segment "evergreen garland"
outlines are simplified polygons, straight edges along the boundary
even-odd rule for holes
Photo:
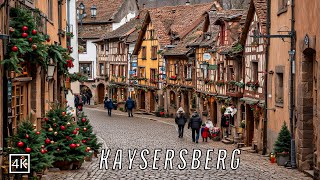
[[[286,152],[284,153],[290,152],[291,142],[291,135],[285,122],[284,123],[281,130],[280,131],[277,139],[274,146],[274,151],[277,153],[281,153]]]

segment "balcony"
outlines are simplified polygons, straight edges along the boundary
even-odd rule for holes
[[[229,83],[227,84],[226,85],[227,89],[226,90],[226,94],[227,96],[236,97],[240,98],[243,97],[244,87],[243,89],[243,84],[237,84]]]

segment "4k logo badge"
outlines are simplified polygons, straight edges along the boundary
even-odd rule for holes
[[[26,174],[30,173],[30,154],[9,154],[9,173],[18,174]]]

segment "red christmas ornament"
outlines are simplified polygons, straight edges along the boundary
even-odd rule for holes
[[[65,116],[66,114],[66,112],[62,112],[62,115]]]
[[[87,131],[87,128],[83,128],[83,131]]]
[[[87,141],[88,139],[88,141],[92,139],[88,138]]]
[[[86,143],[86,140],[82,140],[82,143]]]
[[[71,145],[70,143],[70,148],[73,149],[74,149],[78,146],[76,144],[72,143]]]
[[[50,38],[47,38],[46,41],[49,42],[50,42]]]
[[[45,141],[46,144],[50,144],[51,142],[51,141],[48,137]]]
[[[24,32],[24,34],[23,32],[21,36],[24,38],[28,37],[28,34]]]
[[[28,27],[27,26],[23,26],[22,29],[22,31],[27,31],[28,29]]]
[[[43,149],[42,148],[40,152],[43,154],[45,154],[47,152]]]
[[[18,147],[22,148],[24,145],[25,144],[21,141],[20,140],[17,144]]]
[[[26,149],[25,147],[25,152],[30,153],[31,152],[31,148],[27,147]]]
[[[37,49],[37,45],[35,44],[33,44],[32,47],[33,50],[36,50]]]
[[[31,37],[27,40],[30,42],[32,42],[32,38]]]
[[[46,150],[45,148],[45,152],[48,152],[47,148]]]
[[[17,52],[18,51],[18,47],[17,46],[13,46],[11,50],[14,52]]]
[[[29,135],[27,133],[25,137],[28,139],[29,137]]]
[[[66,126],[61,125],[60,128],[63,132],[66,128],[64,127]]]
[[[77,127],[76,130],[79,131],[81,129]]]
[[[87,149],[86,148],[85,152],[89,152],[91,150]]]
[[[66,139],[69,139],[71,137],[67,136],[66,135]]]
[[[48,118],[46,117],[45,116],[44,121],[48,121]]]
[[[56,127],[57,125],[58,124],[54,123],[53,126]]]
[[[77,134],[77,131],[75,130],[74,129],[73,134]]]
[[[82,118],[82,121],[83,123],[86,122],[86,118]]]
[[[35,35],[37,34],[37,31],[36,30],[32,30],[32,34]]]
[[[16,30],[12,27],[10,27],[9,30],[10,33],[12,33]]]
[[[40,132],[38,131],[35,133],[38,135],[40,135]]]

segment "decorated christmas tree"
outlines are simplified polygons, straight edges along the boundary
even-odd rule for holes
[[[285,122],[284,123],[281,130],[280,131],[277,139],[274,146],[274,151],[277,153],[286,153],[290,152],[291,142],[291,135]]]
[[[80,128],[80,133],[83,137],[82,143],[89,147],[88,149],[90,149],[97,153],[99,153],[99,149],[101,148],[102,144],[97,142],[97,138],[96,134],[93,133],[93,129],[88,118],[84,113],[85,112],[82,112],[78,114],[78,119],[77,123]]]
[[[70,114],[66,113],[66,108],[59,107],[61,105],[56,103],[51,106],[51,110],[47,113],[45,119],[44,117],[45,124],[43,127],[46,133],[46,138],[44,142],[48,145],[48,150],[53,152],[55,164],[54,165],[58,166],[59,162],[68,162],[83,161],[84,157],[88,155],[88,151],[85,146],[82,142],[83,138],[81,134],[79,134],[80,128],[76,124],[72,122]]]
[[[23,121],[19,124],[19,128],[17,130],[17,134],[9,138],[8,139],[9,148],[8,149],[8,153],[22,153],[20,154],[26,153],[30,154],[30,158],[31,172],[40,172],[46,168],[52,166],[53,161],[53,157],[52,152],[47,150],[44,142],[45,140],[45,133],[41,132],[42,131],[37,131],[31,122],[27,120],[28,121]]]

